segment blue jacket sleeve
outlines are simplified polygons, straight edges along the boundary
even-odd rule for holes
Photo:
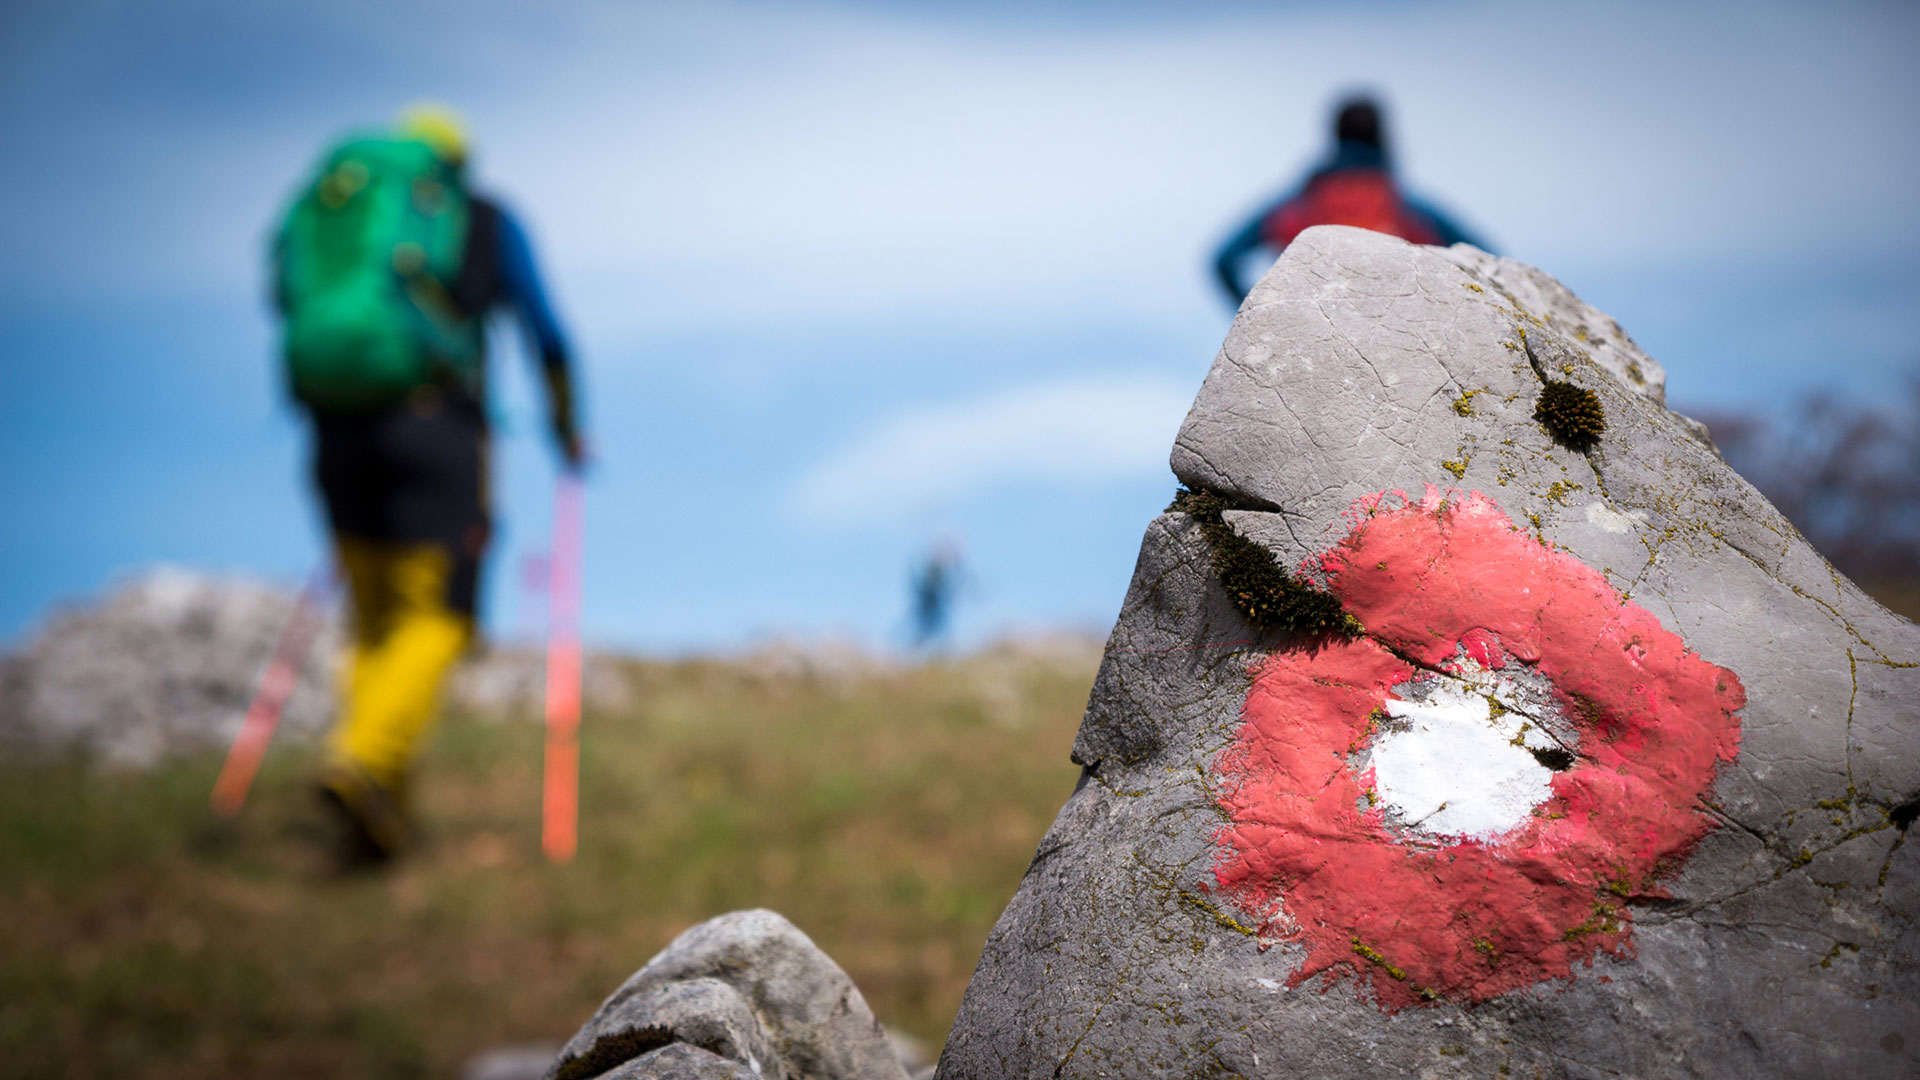
[[[1431,203],[1408,196],[1402,196],[1408,208],[1425,217],[1441,238],[1441,246],[1449,246],[1455,243],[1465,242],[1490,253],[1496,254],[1482,239],[1470,233]]]
[[[1241,281],[1242,265],[1247,257],[1261,246],[1264,223],[1272,208],[1256,215],[1222,244],[1215,257],[1214,268],[1216,278],[1234,306],[1243,302],[1250,288]]]
[[[510,214],[500,211],[498,233],[501,285],[505,300],[514,308],[539,357],[547,387],[550,425],[564,459],[570,468],[579,469],[586,458],[580,433],[577,398],[568,346],[543,290],[525,232]]]
[[[499,254],[504,295],[516,312],[543,365],[550,369],[567,367],[570,355],[565,338],[548,302],[535,266],[530,244],[523,229],[512,215],[501,210],[499,217]]]
[[[1230,236],[1218,250],[1213,264],[1216,278],[1236,308],[1243,302],[1252,284],[1243,280],[1242,275],[1247,257],[1265,246],[1265,226],[1268,219],[1288,204],[1301,196],[1305,186],[1302,182],[1270,202],[1248,220],[1242,228]]]

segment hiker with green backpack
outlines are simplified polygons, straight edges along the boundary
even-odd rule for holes
[[[543,294],[525,234],[511,215],[467,186],[467,141],[460,121],[446,109],[424,105],[405,112],[395,130],[349,137],[330,148],[286,212],[273,244],[274,298],[283,322],[283,357],[290,390],[314,420],[314,470],[350,603],[350,640],[340,710],[320,787],[322,802],[338,826],[348,864],[380,863],[407,846],[406,792],[414,754],[430,724],[444,677],[474,636],[478,579],[490,532],[484,320],[495,308],[511,308],[526,331],[545,375],[552,431],[567,468],[577,470],[584,460],[567,346]]]

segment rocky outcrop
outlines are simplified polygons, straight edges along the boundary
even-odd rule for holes
[[[1151,525],[1072,753],[1085,770],[987,944],[937,1071],[946,1080],[1088,1076],[1911,1076],[1920,1070],[1920,853],[1907,839],[1920,797],[1920,632],[1842,578],[1662,400],[1663,373],[1615,324],[1538,271],[1467,248],[1427,249],[1357,229],[1306,231],[1246,301],[1177,439],[1171,464],[1187,491]]]
[[[116,767],[145,767],[171,756],[222,748],[230,742],[298,602],[295,592],[266,582],[159,566],[122,581],[97,601],[58,608],[25,640],[0,658],[0,743],[16,753],[80,753]],[[483,647],[453,671],[442,699],[449,710],[482,718],[542,717],[546,658],[541,648]],[[340,595],[320,598],[311,613],[318,621],[297,661],[298,681],[282,715],[276,739],[299,739],[324,729],[333,717],[335,673],[340,652]],[[637,699],[627,657],[597,652],[588,655],[582,675],[584,704],[592,711],[627,710]]]
[[[21,648],[0,659],[0,738],[19,750],[86,753],[117,767],[142,767],[172,753],[224,744],[238,728],[259,677],[295,607],[295,595],[266,583],[213,577],[164,566],[124,582],[100,603],[57,610]],[[331,658],[337,647],[337,629],[329,622],[311,641],[280,723],[294,735],[323,728],[331,712]]]
[[[886,1034],[847,975],[801,931],[775,912],[754,909],[721,916],[684,932],[616,990],[564,1049],[547,1075],[548,1080],[660,1080],[738,1078],[774,1080],[906,1080]]]

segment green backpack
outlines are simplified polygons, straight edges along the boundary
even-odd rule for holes
[[[288,208],[276,241],[277,297],[284,316],[283,356],[293,394],[310,407],[329,411],[371,409],[398,401],[415,388],[450,377],[477,392],[482,361],[481,321],[460,314],[449,291],[461,268],[471,209],[459,170],[442,161],[425,142],[388,137],[360,137],[341,142],[325,156],[315,178]]]

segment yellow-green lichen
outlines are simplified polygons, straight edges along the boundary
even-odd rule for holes
[[[1838,958],[1843,951],[1849,951],[1855,953],[1860,952],[1860,945],[1846,942],[1837,942],[1819,962],[1819,966],[1823,968],[1830,968],[1834,959]]]
[[[1398,981],[1405,981],[1407,976],[1405,971],[1391,964],[1378,951],[1363,943],[1358,936],[1351,938],[1351,951],[1378,966],[1392,978]]]
[[[1620,928],[1617,909],[1597,900],[1593,905],[1592,912],[1587,919],[1564,932],[1563,939],[1570,941],[1575,941],[1582,937],[1592,934],[1617,934]]]
[[[1258,937],[1258,931],[1242,923],[1205,900],[1186,890],[1178,890],[1178,897],[1182,903],[1197,909],[1223,928],[1248,937]]]
[[[1631,881],[1625,870],[1624,866],[1617,868],[1615,876],[1606,885],[1607,890],[1623,898],[1628,897],[1632,891]]]

